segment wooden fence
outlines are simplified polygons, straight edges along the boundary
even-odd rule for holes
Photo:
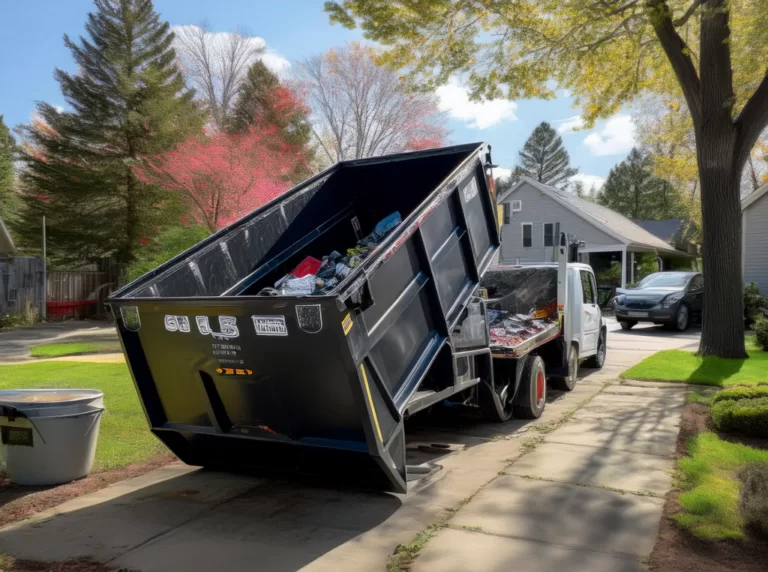
[[[100,265],[103,270],[74,270],[70,271],[54,270],[47,271],[46,298],[47,321],[60,321],[76,318],[82,319],[106,317],[107,312],[104,303],[110,292],[116,289],[119,281],[119,267],[113,264]],[[43,293],[42,282],[43,272],[42,263],[38,258],[26,257],[16,257],[12,259],[0,260],[0,316],[28,314],[33,320],[42,316]]]
[[[42,285],[43,273],[42,263],[38,258],[30,257],[16,257],[12,259],[0,259],[0,316],[30,314],[31,319],[35,319],[43,301],[43,289]]]

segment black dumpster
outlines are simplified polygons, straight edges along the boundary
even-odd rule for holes
[[[449,377],[456,374],[450,335],[499,245],[493,197],[486,178],[491,153],[480,143],[389,156],[342,162],[307,181],[113,294],[110,301],[132,375],[153,433],[187,464],[230,469],[247,469],[270,477],[307,476],[402,492],[406,490],[405,442],[402,418],[409,400],[429,372]],[[385,217],[397,211],[402,220],[344,280],[318,294],[267,295],[271,288],[306,259],[352,248]]]

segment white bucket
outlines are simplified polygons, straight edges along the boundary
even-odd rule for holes
[[[63,389],[35,389],[31,390],[0,390],[0,460],[12,481],[22,485],[51,485],[64,483],[86,476],[92,468],[98,436],[101,415],[103,411],[103,393],[95,390]]]

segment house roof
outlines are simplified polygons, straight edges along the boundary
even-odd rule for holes
[[[498,202],[501,202],[517,190],[526,182],[570,210],[600,230],[613,237],[620,243],[630,246],[636,246],[679,255],[685,254],[675,249],[658,237],[634,223],[629,219],[606,207],[550,186],[543,184],[528,177],[524,176],[510,189],[500,197]]]
[[[0,254],[11,255],[15,253],[15,246],[8,230],[0,217]]]
[[[753,192],[746,196],[742,201],[741,209],[744,210],[748,208],[768,192],[768,183],[766,183]]]
[[[680,219],[650,220],[630,219],[637,225],[664,241],[668,243],[678,238],[681,234],[683,229],[684,221]]]

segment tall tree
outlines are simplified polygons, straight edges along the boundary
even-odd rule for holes
[[[555,85],[571,90],[581,108],[586,127],[592,126],[597,118],[611,116],[640,92],[683,94],[693,125],[701,189],[704,270],[708,275],[703,299],[708,312],[702,330],[699,354],[735,358],[745,358],[741,269],[741,229],[740,180],[747,158],[768,122],[768,75],[765,64],[768,53],[768,14],[764,0],[573,0],[566,2],[525,2],[510,0],[467,2],[460,0],[334,0],[325,3],[332,20],[354,28],[359,17],[366,36],[390,48],[382,59],[393,66],[407,68],[411,83],[427,90],[443,83],[455,72],[473,70],[468,78],[476,96],[497,97],[504,93],[510,98],[553,97]]]
[[[686,216],[678,191],[668,182],[654,175],[651,169],[651,158],[634,147],[627,157],[611,170],[605,183],[597,195],[597,202],[633,219],[668,219]]]
[[[570,183],[571,177],[578,173],[578,169],[570,167],[570,156],[563,146],[562,139],[547,122],[542,122],[534,130],[524,145],[523,150],[519,152],[520,164],[515,170],[514,177],[527,176],[539,182],[560,188],[566,188]]]
[[[250,66],[265,53],[265,43],[259,38],[251,37],[244,33],[213,33],[205,26],[186,25],[174,28],[175,39],[173,44],[177,55],[177,62],[188,84],[196,89],[196,97],[208,112],[213,123],[221,130],[227,127],[229,117]]]
[[[357,158],[395,153],[400,151],[440,146],[447,137],[443,116],[438,109],[436,96],[432,94],[410,94],[405,91],[397,73],[378,65],[375,50],[358,43],[352,43],[344,48],[330,50],[324,54],[307,60],[298,66],[298,80],[306,91],[316,127],[312,132],[320,152],[330,164],[344,159]]]
[[[275,126],[262,123],[251,127],[243,133],[232,134],[215,131],[205,136],[191,136],[174,150],[146,159],[134,169],[140,180],[148,184],[155,184],[178,192],[192,219],[213,232],[231,223],[288,190],[287,175],[295,170],[295,164],[305,162],[302,156],[303,149],[280,143],[279,129]]]
[[[276,127],[280,133],[278,139],[281,144],[286,143],[296,150],[304,150],[301,154],[302,161],[296,161],[296,167],[288,176],[289,180],[294,183],[302,181],[312,174],[311,127],[308,117],[309,110],[289,87],[283,85],[275,74],[260,60],[250,66],[240,88],[238,96],[229,118],[228,130],[235,133],[244,133],[250,130],[253,125],[264,124]]]
[[[141,183],[131,167],[143,157],[171,148],[191,130],[199,130],[202,118],[174,62],[173,37],[168,24],[160,20],[150,0],[95,0],[95,11],[89,14],[85,27],[88,37],[76,42],[65,35],[64,42],[71,52],[79,70],[75,75],[56,69],[55,76],[71,111],[61,111],[46,103],[38,104],[37,119],[24,128],[26,168],[21,176],[25,189],[24,224],[19,225],[19,231],[30,245],[38,242],[41,217],[47,216],[50,255],[55,260],[70,263],[82,263],[105,256],[114,256],[118,261],[131,262],[140,239],[152,235],[169,222],[166,208],[173,203],[173,196],[155,186]]]
[[[8,222],[15,217],[16,211],[18,207],[18,202],[14,190],[14,174],[15,142],[8,128],[3,121],[3,116],[0,114],[0,219]]]

